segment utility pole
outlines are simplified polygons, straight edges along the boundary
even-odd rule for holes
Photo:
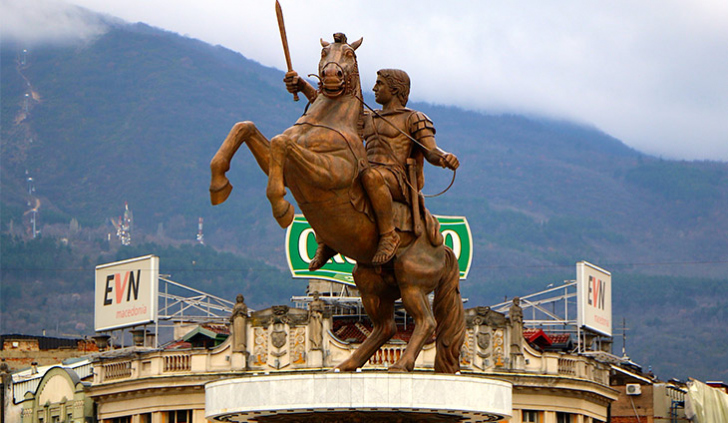
[[[626,336],[626,332],[628,329],[626,326],[626,319],[623,317],[622,325],[620,329],[622,329],[622,337],[623,341],[622,352],[622,357],[625,358],[629,358],[626,354],[626,342],[627,338]]]

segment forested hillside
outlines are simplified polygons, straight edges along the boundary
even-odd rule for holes
[[[255,307],[284,302],[303,291],[303,282],[290,280],[285,270],[284,233],[273,220],[265,196],[265,177],[243,146],[228,173],[235,188],[229,201],[213,208],[208,201],[209,160],[235,121],[252,120],[267,137],[281,132],[301,114],[305,104],[292,102],[282,83],[283,72],[264,67],[229,50],[142,25],[110,24],[107,33],[84,45],[35,47],[22,56],[23,46],[4,43],[1,50],[2,188],[2,331],[37,333],[58,321],[50,318],[72,308],[74,316],[58,333],[91,333],[93,267],[99,263],[149,253],[160,255],[162,270],[181,282],[226,298],[242,291]],[[574,277],[574,263],[584,259],[614,272],[614,321],[628,320],[628,354],[663,377],[728,378],[726,344],[714,336],[725,327],[728,287],[728,163],[671,161],[643,155],[593,127],[520,116],[487,115],[449,107],[410,103],[410,107],[425,111],[436,124],[439,145],[458,155],[462,163],[451,191],[426,203],[435,214],[467,216],[473,233],[474,265],[462,288],[470,306],[493,304],[508,296],[525,295]],[[135,216],[131,247],[120,248],[110,221],[123,213],[126,201]],[[449,184],[451,172],[428,168],[425,193],[437,193]],[[205,246],[194,246],[199,216],[204,218]],[[31,218],[35,215],[40,237],[31,241]]]

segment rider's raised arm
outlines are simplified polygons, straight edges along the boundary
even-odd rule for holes
[[[410,134],[421,144],[421,148],[424,156],[427,161],[434,165],[454,169],[459,168],[459,162],[456,156],[440,149],[437,145],[435,139],[435,130],[433,122],[423,112],[415,111],[410,117],[408,122]]]
[[[286,73],[283,81],[286,85],[287,90],[292,93],[302,92],[310,102],[314,101],[317,95],[317,90],[309,83],[304,79],[300,77],[295,71],[290,71]]]

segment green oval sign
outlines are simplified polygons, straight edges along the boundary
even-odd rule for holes
[[[288,228],[286,234],[286,249],[288,265],[293,278],[318,279],[329,280],[350,285],[354,284],[352,273],[354,261],[339,254],[334,257],[319,270],[312,272],[308,270],[308,265],[315,254],[317,246],[313,230],[303,215],[296,215],[292,223]],[[435,216],[441,224],[440,228],[445,240],[445,244],[453,250],[457,258],[459,266],[461,279],[465,279],[470,269],[472,258],[472,235],[466,218],[459,216]]]

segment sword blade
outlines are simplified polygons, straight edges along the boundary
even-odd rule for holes
[[[275,6],[278,24],[287,67],[288,72],[293,71],[290,55],[286,32],[283,16],[282,8],[278,0],[276,0]],[[293,93],[294,101],[298,101],[299,99],[297,93]]]

